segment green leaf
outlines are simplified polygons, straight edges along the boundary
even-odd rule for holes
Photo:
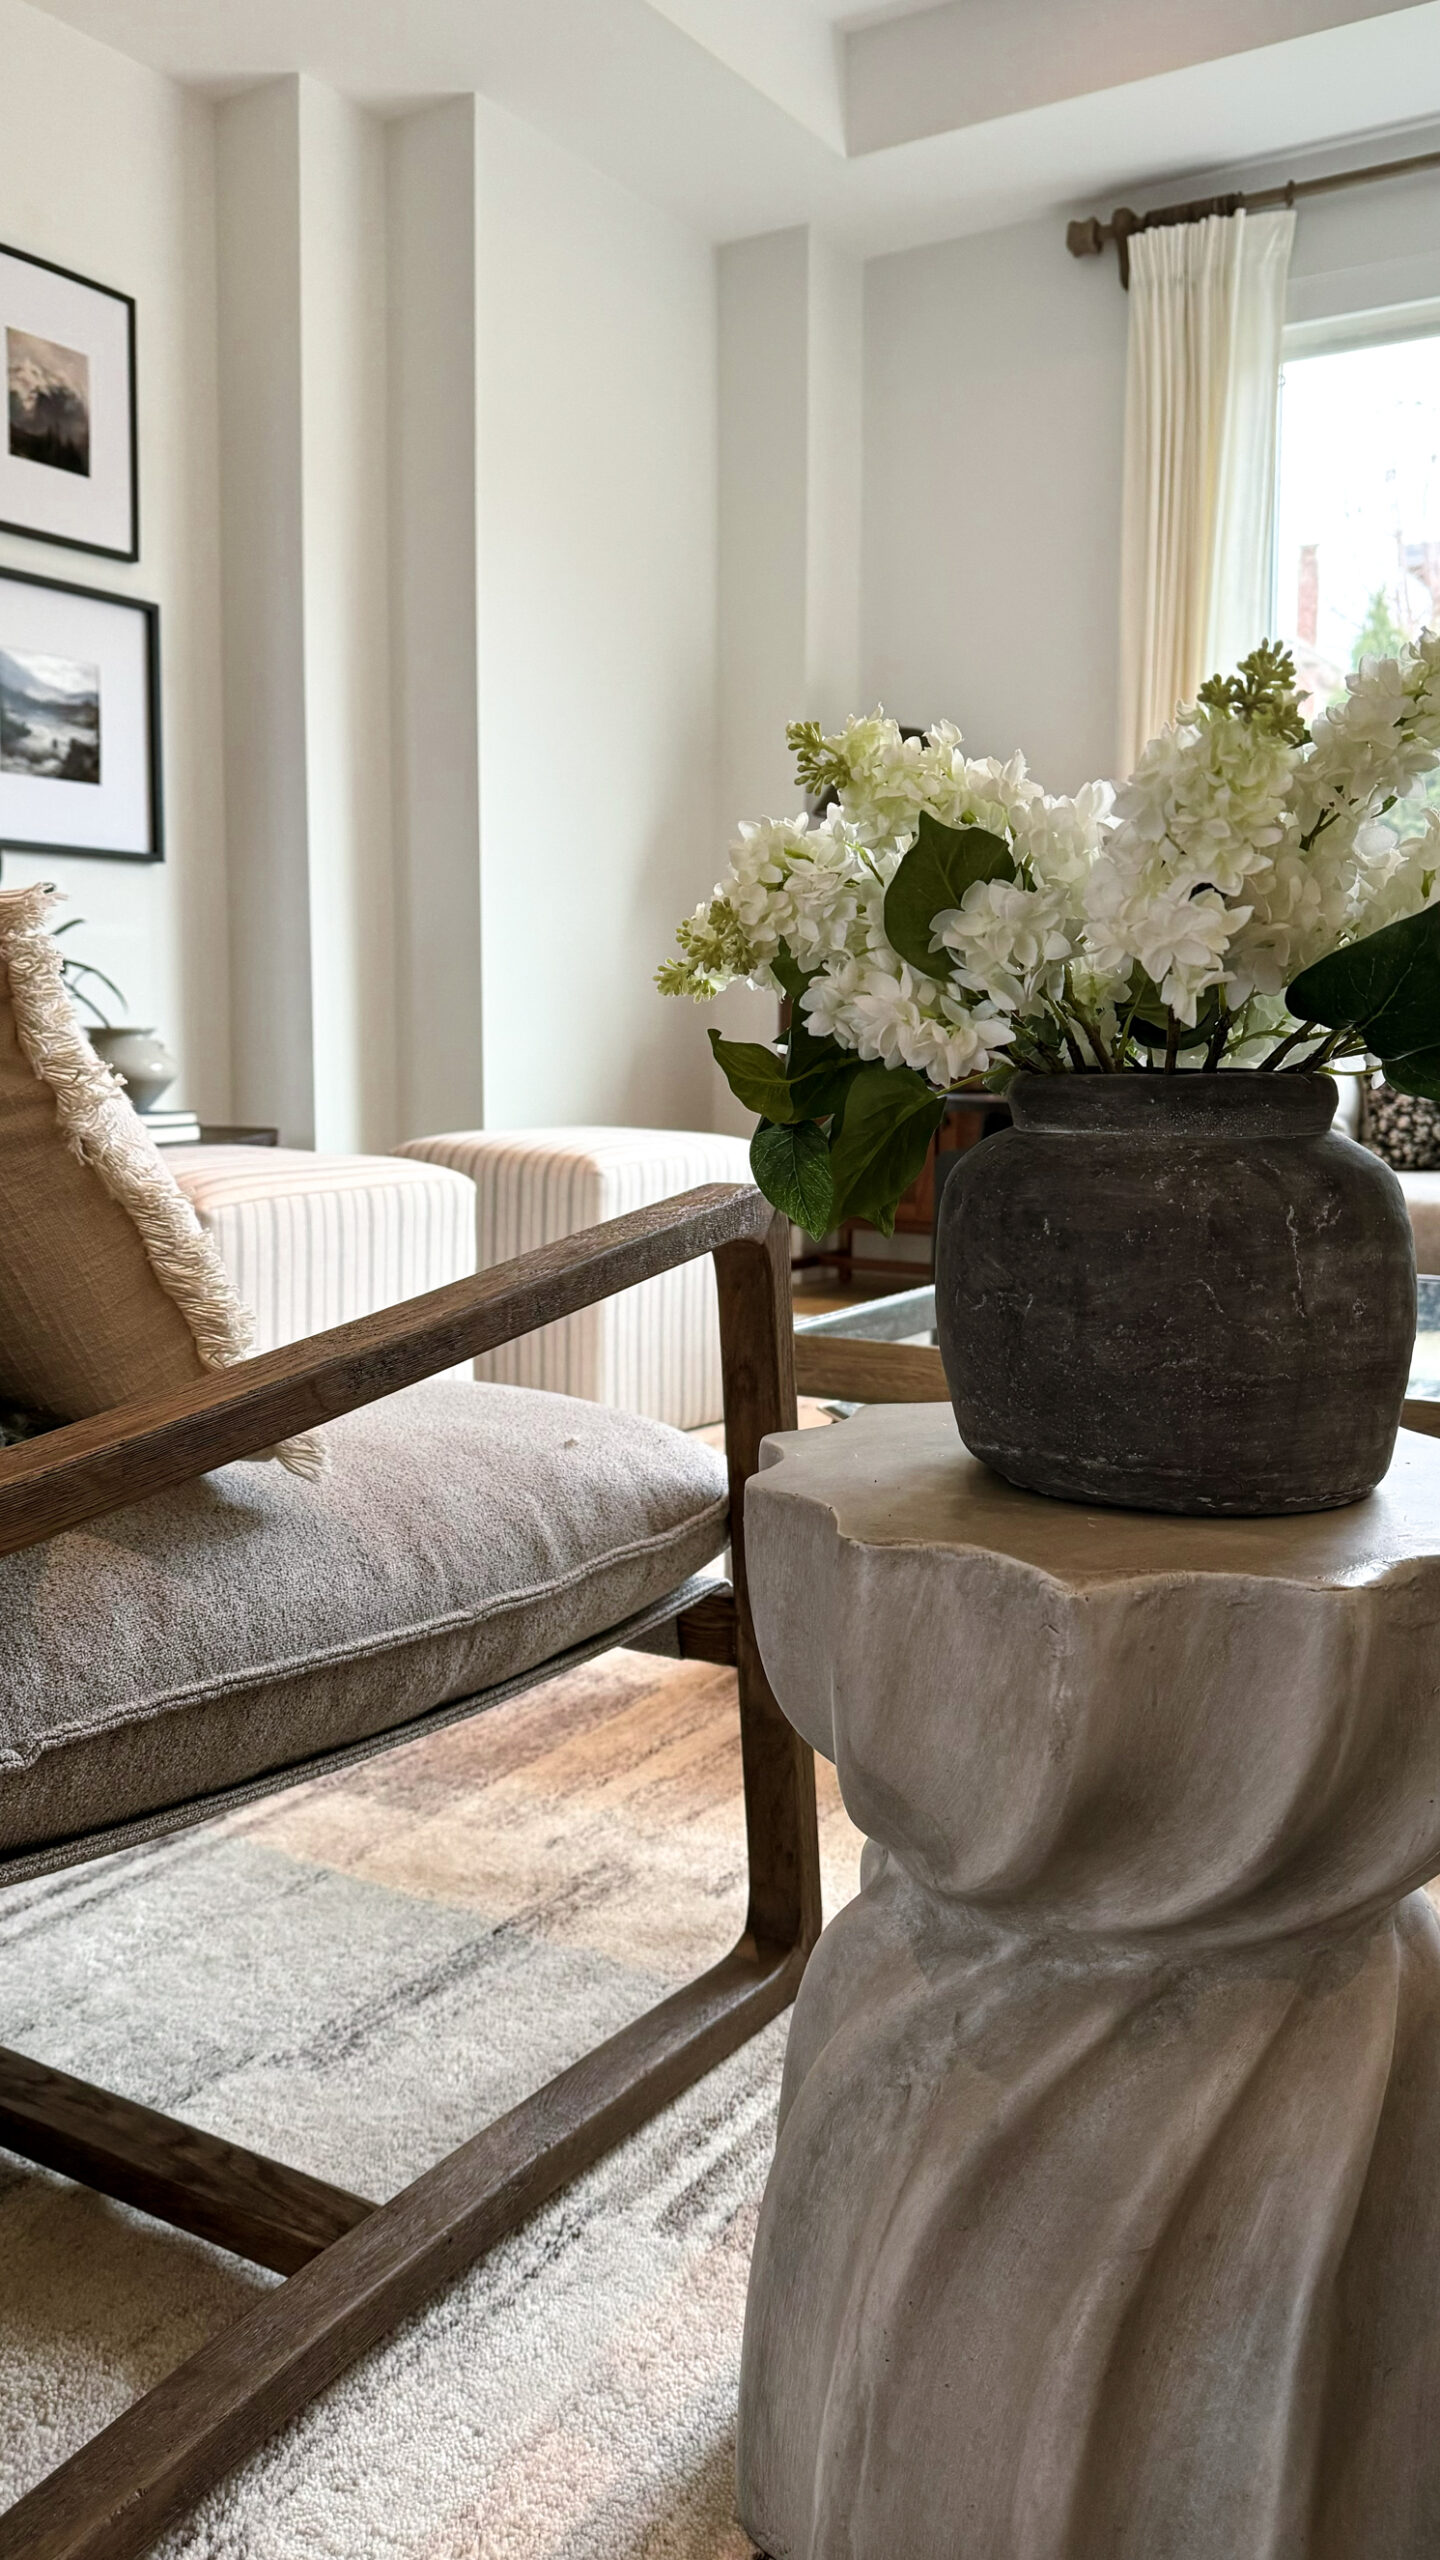
[[[1332,953],[1302,972],[1286,989],[1286,1004],[1299,1022],[1317,1022],[1331,1029],[1356,1028],[1364,1033],[1366,1046],[1383,1059],[1403,1058],[1435,1046],[1440,1037],[1440,908],[1431,907]]]
[[[946,965],[943,957],[930,949],[936,914],[960,906],[967,889],[979,880],[1014,877],[1016,866],[1009,847],[1001,837],[978,826],[948,828],[926,812],[920,815],[917,841],[902,859],[884,901],[884,931],[893,949],[914,968],[932,976]]]
[[[750,1161],[756,1183],[770,1203],[816,1239],[824,1235],[832,1222],[833,1193],[828,1143],[815,1121],[783,1126],[762,1121],[751,1142]]]
[[[1382,1063],[1382,1070],[1388,1083],[1401,1092],[1440,1102],[1440,1045],[1426,1049],[1416,1050],[1402,1059],[1385,1059]]]
[[[834,1057],[822,1059],[801,1075],[792,1077],[790,1089],[797,1119],[828,1119],[841,1112],[851,1084],[861,1071],[862,1063],[855,1052],[842,1050],[837,1042]]]
[[[771,963],[771,967],[786,997],[797,1007],[804,991],[820,973],[818,969],[810,971],[803,970],[790,951],[788,945],[782,940]]]
[[[786,1123],[815,1115],[795,1108],[785,1065],[774,1050],[762,1044],[726,1040],[713,1028],[707,1032],[714,1056],[737,1100],[761,1119]]]
[[[873,1064],[862,1067],[850,1083],[839,1131],[832,1139],[829,1170],[833,1187],[832,1224],[851,1216],[865,1216],[886,1236],[893,1231],[897,1202],[923,1167],[930,1140],[944,1115],[945,1099],[913,1071]]]
[[[840,1108],[849,1084],[862,1064],[856,1051],[844,1049],[835,1037],[814,1035],[797,1005],[792,1014],[788,1042],[786,1066],[796,1118],[825,1118]]]
[[[1218,1024],[1222,1005],[1220,989],[1210,989],[1197,1012],[1197,1020],[1193,1029],[1181,1026],[1176,1049],[1183,1050],[1208,1042]],[[1157,1050],[1164,1050],[1168,1045],[1169,1027],[1164,1019],[1150,1019],[1137,1014],[1130,1022],[1130,1035],[1142,1045]],[[1157,988],[1155,995],[1162,1017],[1165,1009]]]
[[[708,1033],[714,1056],[737,1100],[760,1119],[786,1126],[830,1117],[841,1105],[848,1086],[861,1064],[855,1053],[843,1050],[837,1042],[808,1039],[799,1071],[789,1066],[764,1044],[727,1041],[713,1028]]]

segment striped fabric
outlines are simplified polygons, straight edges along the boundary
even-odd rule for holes
[[[463,1172],[475,1182],[478,1265],[481,1269],[706,1182],[750,1180],[746,1141],[730,1136],[659,1129],[566,1127],[515,1132],[457,1132],[409,1142],[400,1155]],[[684,1429],[716,1421],[721,1413],[719,1339],[713,1268],[708,1258],[662,1275],[478,1360],[475,1375],[503,1383],[554,1389],[642,1413]]]
[[[256,1350],[270,1350],[448,1283],[475,1269],[475,1215],[473,1186],[456,1171],[390,1156],[323,1155],[295,1149],[199,1146],[169,1148],[165,1158],[211,1233],[243,1302],[256,1319]]]

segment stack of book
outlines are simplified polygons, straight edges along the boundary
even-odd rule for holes
[[[178,1109],[172,1110],[155,1109],[139,1115],[155,1143],[159,1145],[200,1143],[201,1134],[198,1119],[192,1111]]]

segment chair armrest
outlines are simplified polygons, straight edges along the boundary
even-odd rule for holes
[[[0,1555],[13,1551],[306,1431],[678,1265],[729,1245],[766,1239],[775,1213],[750,1185],[704,1185],[390,1308],[213,1373],[189,1386],[134,1400],[0,1453]]]

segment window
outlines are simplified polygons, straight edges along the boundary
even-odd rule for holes
[[[1430,313],[1426,332],[1355,343],[1313,346],[1314,330],[1287,331],[1281,387],[1276,626],[1295,656],[1309,718],[1343,690],[1344,676],[1367,653],[1384,654],[1428,627],[1440,630],[1440,313]],[[1440,805],[1436,777],[1425,777],[1414,797]]]

